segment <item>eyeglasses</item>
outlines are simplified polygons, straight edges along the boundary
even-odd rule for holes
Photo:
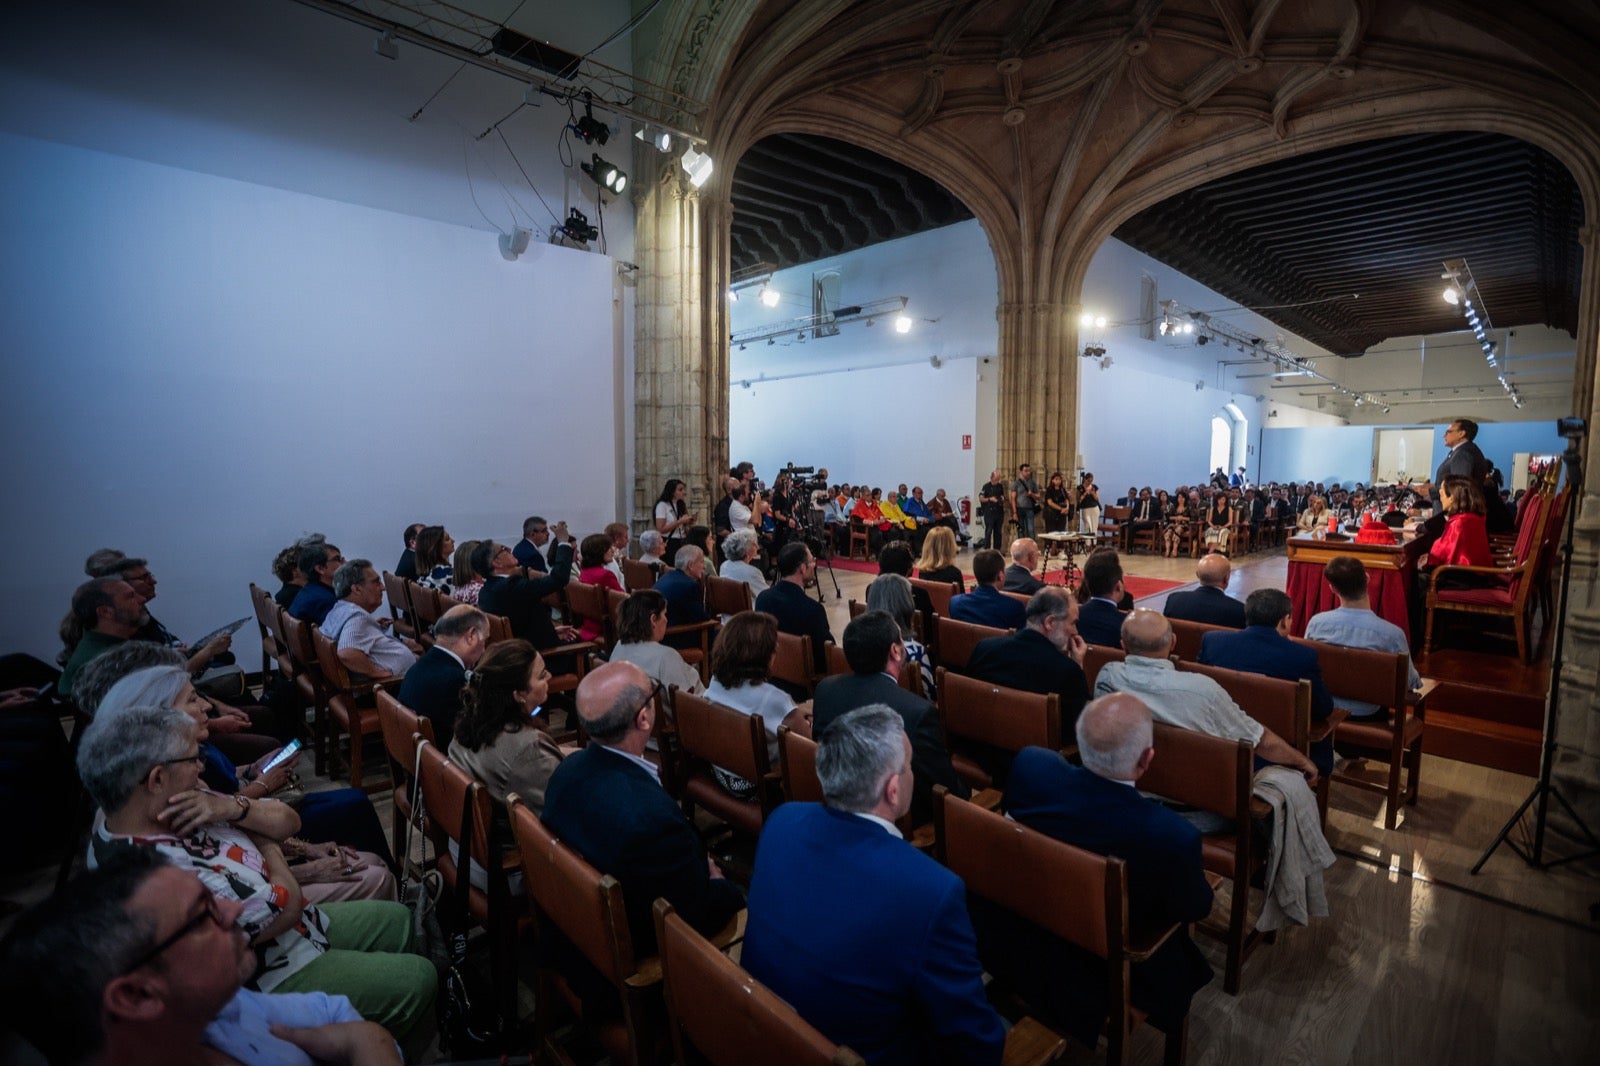
[[[231,929],[234,923],[219,910],[217,896],[206,890],[203,897],[204,908],[185,922],[179,929],[139,957],[121,971],[122,975],[127,975],[152,962],[180,941],[202,927],[208,919],[222,929]]]
[[[205,760],[203,755],[198,752],[195,755],[166,760],[164,760],[156,765],[175,765],[185,763],[193,763],[200,767],[204,766]]]
[[[511,553],[511,549],[503,545],[499,545],[495,550],[492,557],[497,557],[502,554],[506,554]]]

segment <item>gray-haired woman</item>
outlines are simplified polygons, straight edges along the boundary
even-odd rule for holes
[[[752,530],[737,530],[723,540],[722,548],[725,561],[718,576],[740,581],[749,586],[753,595],[766,590],[769,586],[762,571],[750,561],[756,556],[759,546],[758,535]]]
[[[933,667],[924,645],[914,637],[913,618],[915,611],[913,590],[908,579],[900,574],[881,574],[869,584],[866,594],[867,609],[873,611],[886,611],[899,624],[908,662],[915,663],[918,669],[925,698],[931,701],[935,698],[934,676]]]

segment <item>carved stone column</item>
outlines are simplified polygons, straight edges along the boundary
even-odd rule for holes
[[[634,514],[647,518],[667,478],[687,481],[689,509],[708,519],[719,492],[713,486],[713,474],[727,468],[727,327],[725,302],[715,297],[726,285],[730,208],[726,198],[689,187],[674,158],[652,152],[636,154],[636,250],[640,268],[637,278],[635,356],[635,473],[632,497]]]
[[[997,462],[1003,472],[1013,477],[1019,464],[1029,461],[1037,472],[1069,468],[1075,460],[1077,421],[1076,311],[1059,303],[1015,298],[1026,294],[1006,292],[1002,283],[998,338],[998,364],[1000,369]]]

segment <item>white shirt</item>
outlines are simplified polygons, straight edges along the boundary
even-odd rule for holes
[[[893,823],[877,815],[863,812],[848,812],[859,818],[875,823],[880,826],[896,838],[903,839],[903,835]]]
[[[731,531],[737,531],[747,529],[754,529],[751,509],[735,499],[730,505],[729,518]]]

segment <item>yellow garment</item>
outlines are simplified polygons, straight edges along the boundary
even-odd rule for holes
[[[880,511],[884,519],[896,525],[909,529],[914,529],[916,525],[915,520],[907,516],[899,507],[897,503],[886,500],[880,506]]]

